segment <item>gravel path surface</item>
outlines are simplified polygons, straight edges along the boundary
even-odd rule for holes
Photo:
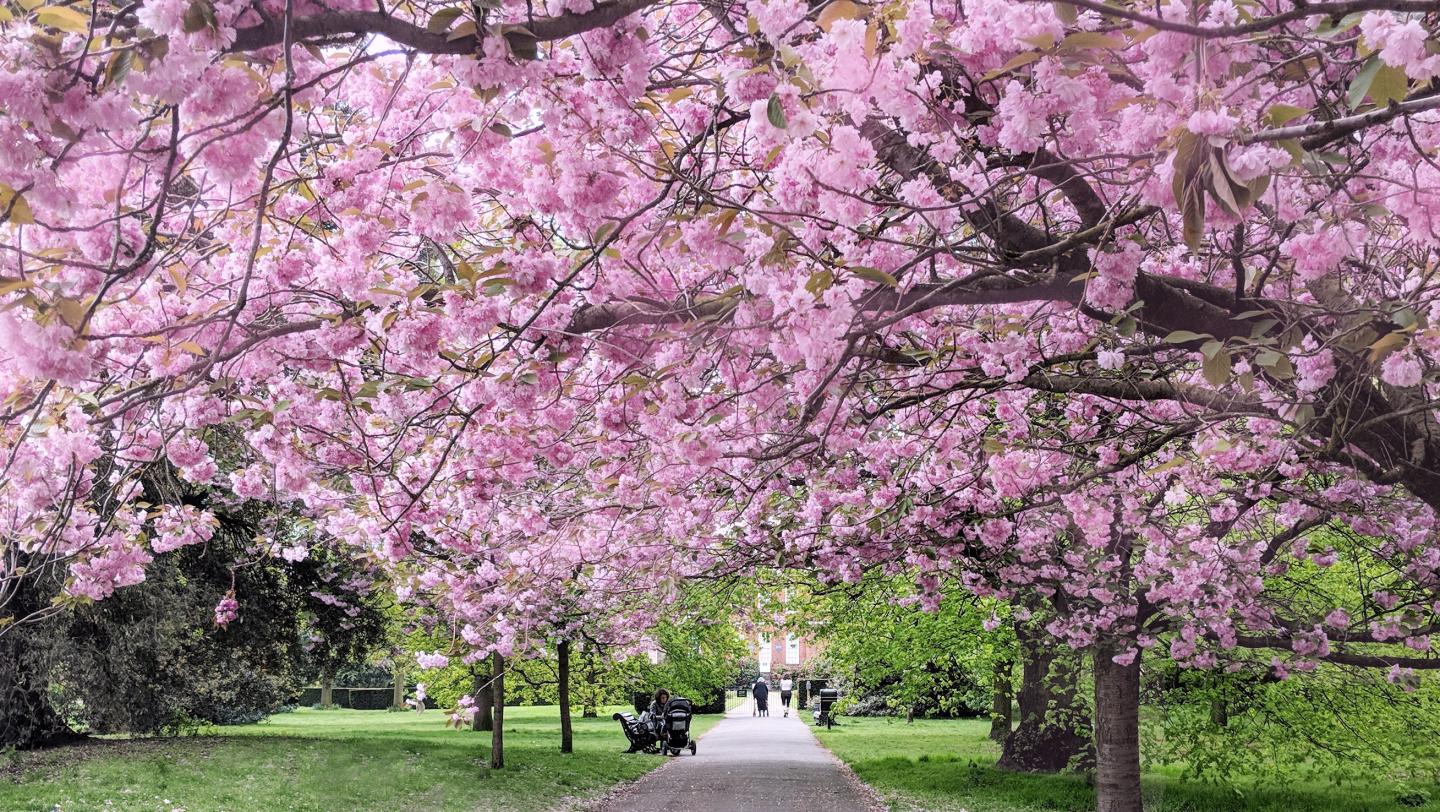
[[[878,804],[817,741],[794,711],[788,719],[777,709],[771,717],[752,717],[748,702],[735,709],[698,741],[698,754],[692,757],[686,752],[609,799],[599,808],[604,812],[804,812],[872,812]]]

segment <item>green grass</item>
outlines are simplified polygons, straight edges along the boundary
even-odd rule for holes
[[[908,726],[901,719],[845,718],[833,731],[817,730],[818,738],[898,810],[922,809],[937,812],[1086,812],[1094,809],[1094,793],[1083,775],[1024,775],[995,770],[993,766],[999,754],[998,746],[988,740],[989,720],[918,720]],[[1231,788],[1179,779],[1179,769],[1148,772],[1143,783],[1146,810],[1164,812],[1401,812],[1418,808],[1400,803],[1401,789],[1387,784],[1337,786],[1298,782],[1284,786],[1243,784]],[[1440,811],[1440,788],[1429,787],[1424,791],[1433,800],[1418,809]]]
[[[0,754],[0,808],[3,812],[121,810],[152,812],[365,812],[438,812],[445,810],[524,812],[574,806],[579,800],[602,795],[619,781],[634,779],[665,761],[661,756],[622,754],[628,743],[607,709],[599,719],[574,719],[574,754],[560,755],[558,713],[556,707],[514,707],[505,709],[505,769],[493,772],[487,767],[490,734],[446,729],[442,712],[408,713],[301,709],[254,725],[218,728],[194,737],[102,741],[32,753]],[[717,723],[721,716],[697,716],[692,729],[697,735]]]

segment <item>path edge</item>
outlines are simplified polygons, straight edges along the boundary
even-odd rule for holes
[[[864,804],[873,812],[890,812],[892,806],[879,791],[859,778],[852,768],[827,747],[816,735],[812,725],[805,722],[803,718],[799,721],[818,746],[837,767],[846,781],[855,791]]]
[[[563,799],[550,808],[550,812],[607,812],[608,807],[633,788],[670,768],[670,765],[688,756],[683,755],[674,757],[663,756],[663,763],[632,780],[622,781],[614,785],[602,795],[590,798],[573,798]],[[719,727],[719,722],[694,740],[700,742],[713,731]],[[728,710],[721,718],[722,723]]]

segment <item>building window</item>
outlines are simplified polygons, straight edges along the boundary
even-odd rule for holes
[[[762,674],[770,672],[772,663],[772,654],[769,635],[765,634],[761,634],[759,640],[758,660],[759,670]]]
[[[785,661],[787,665],[796,665],[800,664],[800,645],[798,637],[794,634],[788,634],[786,641]]]

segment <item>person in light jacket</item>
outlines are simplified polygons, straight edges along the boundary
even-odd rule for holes
[[[783,716],[788,718],[788,712],[790,707],[793,688],[793,681],[789,674],[784,674],[780,681],[781,702],[784,709]]]

